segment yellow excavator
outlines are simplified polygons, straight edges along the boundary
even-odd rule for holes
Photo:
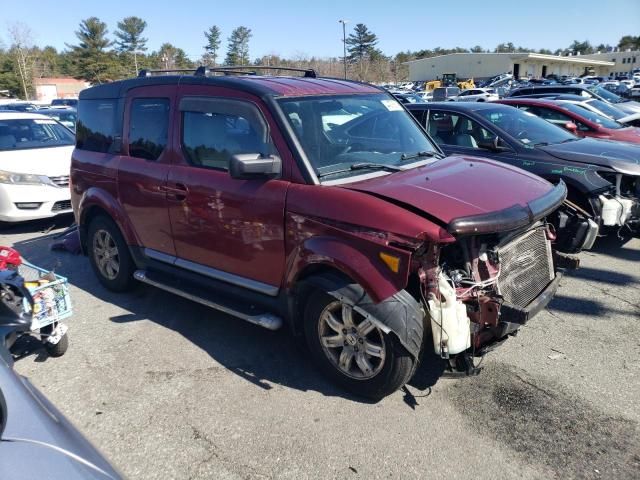
[[[459,80],[456,73],[445,73],[442,75],[442,79],[433,80],[425,83],[425,91],[432,91],[436,88],[443,87],[451,87],[456,86],[463,90],[475,88],[475,84],[473,78],[466,80]]]

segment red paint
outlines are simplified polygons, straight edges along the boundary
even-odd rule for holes
[[[640,143],[640,128],[634,127],[626,127],[618,129],[607,128],[563,107],[561,104],[546,100],[540,99],[506,99],[495,102],[513,106],[536,106],[556,111],[571,118],[573,122],[583,123],[591,130],[585,131],[579,129],[575,130],[570,131],[580,137],[587,137],[620,141],[635,143]]]
[[[541,178],[517,168],[483,158],[451,156],[439,161],[432,165],[416,168],[390,176],[380,177],[348,185],[349,189],[373,193],[398,200],[427,212],[446,223],[458,217],[480,214],[500,210],[518,204],[524,206],[530,201],[540,197],[549,191],[551,185]]]

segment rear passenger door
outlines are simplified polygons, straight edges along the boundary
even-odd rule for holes
[[[130,90],[126,98],[124,127],[123,154],[120,162],[117,182],[119,198],[142,247],[169,255],[176,255],[172,236],[166,194],[166,182],[174,153],[168,141],[172,132],[170,119],[174,109],[176,85],[163,85],[140,88]]]

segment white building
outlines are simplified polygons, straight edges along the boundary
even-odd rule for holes
[[[581,58],[586,58],[596,60],[603,60],[611,62],[614,64],[609,71],[614,76],[625,75],[630,73],[635,69],[640,68],[640,50],[629,50],[621,51],[617,50],[615,51],[591,54],[581,56]]]
[[[456,53],[421,59],[408,62],[410,81],[425,81],[438,79],[445,73],[456,73],[458,78],[465,79],[469,78],[480,79],[488,78],[506,72],[511,72],[517,77],[545,77],[549,74],[574,76],[578,76],[588,71],[596,75],[608,76],[615,64],[607,59],[592,59],[585,56],[562,56],[550,55],[529,52],[525,53]]]

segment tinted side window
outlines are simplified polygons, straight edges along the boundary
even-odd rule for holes
[[[128,140],[129,142],[129,156],[152,160],[157,160],[167,144],[168,129],[169,121],[169,99],[145,99],[135,99],[131,102]]]
[[[269,155],[277,153],[275,147],[271,141],[267,123],[257,107],[249,102],[238,100],[192,97],[187,97],[182,99],[180,106],[182,113],[182,147],[187,159],[192,165],[210,168],[227,170],[232,155],[243,153],[260,153],[264,155]]]
[[[76,132],[76,148],[84,150],[106,153],[112,153],[112,148],[114,145],[114,138],[120,135],[120,123],[117,117],[117,99],[101,99],[99,100],[83,100],[79,102],[78,113],[78,120]]]
[[[431,111],[428,123],[428,130],[431,135],[438,144],[450,145],[469,148],[480,148],[480,145],[488,143],[493,139],[494,135],[485,129],[475,121],[465,116],[444,112],[439,112]]]

